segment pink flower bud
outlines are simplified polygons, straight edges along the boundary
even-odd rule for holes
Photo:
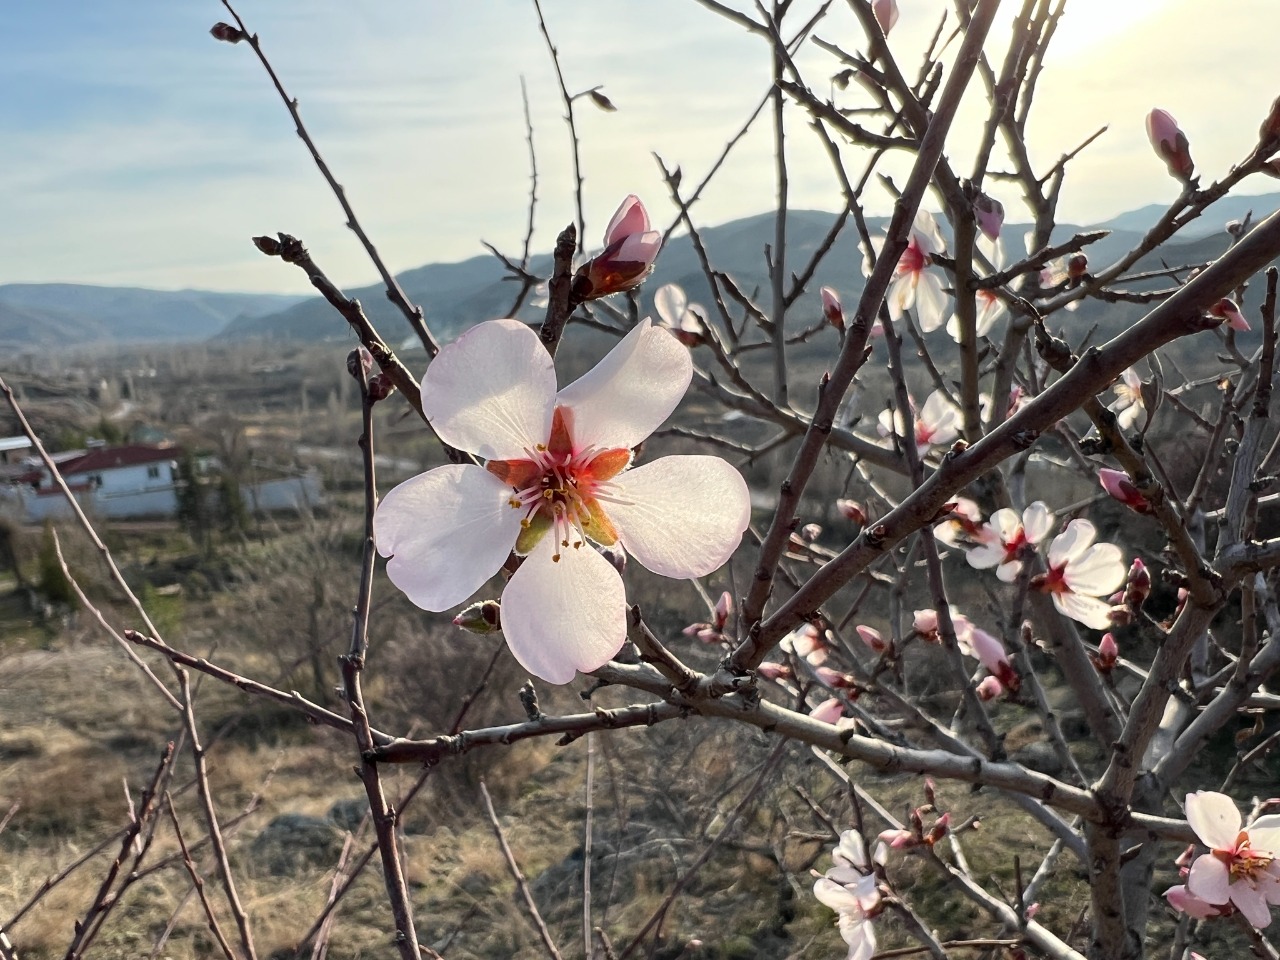
[[[987,675],[977,686],[975,691],[979,699],[983,701],[989,701],[998,697],[1004,693],[1004,687],[995,676]]]
[[[1088,272],[1088,258],[1086,254],[1082,253],[1074,253],[1067,260],[1066,266],[1068,278],[1073,281],[1078,281],[1084,278]]]
[[[845,324],[841,301],[835,290],[828,286],[823,286],[820,291],[823,313],[827,322],[840,331],[844,331]]]
[[[872,7],[874,15],[886,37],[898,20],[899,12],[896,0],[873,0]]]
[[[1141,607],[1150,594],[1152,584],[1150,574],[1141,558],[1135,557],[1132,562],[1128,572],[1123,601],[1130,608],[1136,610]],[[1184,591],[1179,589],[1179,603],[1185,602]]]
[[[836,725],[845,715],[844,706],[840,700],[831,698],[818,705],[809,711],[809,716],[814,719],[827,724]]]
[[[1034,902],[1027,907],[1024,915],[1027,920],[1032,920],[1039,913],[1041,904],[1038,902]]]
[[[641,201],[632,195],[627,197],[612,218],[605,232],[605,249],[580,267],[575,275],[572,289],[574,299],[581,302],[629,290],[639,285],[648,275],[661,248],[661,232],[649,230],[649,219]]]
[[[869,649],[878,654],[882,654],[889,650],[890,644],[884,640],[880,632],[872,627],[861,625],[856,625],[856,632]]]
[[[1153,109],[1147,117],[1146,124],[1148,136],[1154,150],[1165,162],[1171,174],[1184,182],[1189,182],[1194,172],[1194,165],[1189,153],[1189,144],[1185,134],[1181,131],[1172,115],[1161,109]]]
[[[973,206],[976,222],[980,231],[991,241],[998,241],[1004,218],[1004,208],[1000,202],[984,194],[980,194],[973,200]]]
[[[939,642],[939,633],[937,612],[932,609],[914,611],[913,628],[922,639],[928,642]]]
[[[835,504],[838,511],[842,517],[860,526],[865,524],[866,520],[865,512],[861,504],[856,501],[849,499],[837,499]]]
[[[1098,473],[1098,478],[1103,489],[1114,499],[1140,514],[1147,514],[1152,512],[1152,505],[1138,490],[1125,472],[1102,467]]]
[[[1102,673],[1110,672],[1114,667],[1118,659],[1118,646],[1112,633],[1106,632],[1100,641],[1095,662],[1096,668]]]
[[[950,813],[945,813],[936,820],[924,841],[931,847],[944,837],[945,837],[949,830],[950,818]]]
[[[793,674],[790,667],[785,664],[774,662],[763,662],[756,669],[756,673],[762,678],[776,681],[788,678]]]
[[[1232,300],[1228,298],[1222,298],[1209,309],[1209,315],[1225,321],[1230,329],[1243,332],[1250,330],[1250,326],[1242,314],[1238,305]]]
[[[819,524],[814,523],[804,524],[800,531],[800,535],[803,541],[810,543],[814,542],[821,536],[822,528]]]
[[[715,606],[714,619],[714,623],[717,629],[723,629],[727,622],[733,611],[733,599],[731,595],[728,591],[724,591]]]

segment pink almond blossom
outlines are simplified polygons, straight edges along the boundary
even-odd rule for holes
[[[981,681],[977,685],[975,692],[979,700],[986,702],[1001,696],[1005,691],[1003,684],[993,675],[988,675]]]
[[[1156,108],[1149,113],[1146,120],[1146,130],[1153,149],[1164,161],[1171,175],[1184,182],[1189,181],[1194,173],[1194,164],[1190,155],[1188,140],[1171,114],[1164,110]]]
[[[1117,415],[1117,422],[1121,430],[1131,430],[1145,410],[1142,392],[1142,381],[1138,373],[1132,368],[1127,368],[1121,375],[1120,381],[1112,386],[1117,398],[1108,408]]]
[[[1185,810],[1189,824],[1210,852],[1199,857],[1192,863],[1186,882],[1186,892],[1205,903],[1217,906],[1234,905],[1254,927],[1265,928],[1271,921],[1270,905],[1280,902],[1280,814],[1260,817],[1246,829],[1242,828],[1242,818],[1233,800],[1225,794],[1206,791],[1187,794]]]
[[[603,251],[579,267],[573,281],[573,296],[580,302],[626,291],[638,286],[650,273],[662,245],[661,232],[651,230],[648,215],[641,201],[635,195],[629,195],[614,214],[605,231]]]
[[[631,469],[632,449],[671,415],[693,376],[689,353],[670,334],[643,320],[589,372],[557,393],[555,367],[535,332],[517,320],[503,319],[478,324],[442,350],[422,378],[422,408],[442,441],[483,458],[487,465],[459,464],[440,467],[401,483],[384,498],[373,519],[376,539],[392,582],[421,608],[441,612],[464,601],[503,567],[512,551],[524,558],[501,594],[501,625],[512,654],[531,673],[553,683],[568,683],[576,671],[594,671],[617,653],[626,637],[626,597],[620,573],[591,543],[607,548],[618,544],[650,571],[673,578],[704,576],[724,564],[736,549],[750,517],[749,491],[740,474],[724,460],[708,456],[670,456]]]
[[[977,225],[982,234],[993,242],[998,241],[1004,219],[1004,209],[1002,204],[997,200],[985,194],[978,194],[973,201],[973,211]]]
[[[1004,647],[1000,639],[965,620],[966,630],[962,631],[960,627],[956,627],[957,643],[962,653],[979,660],[983,665],[998,681],[1002,688],[1015,691],[1020,688],[1020,677],[1009,661]]]
[[[971,567],[978,569],[996,568],[997,577],[1004,582],[1013,582],[1021,571],[1023,563],[1022,556],[1029,547],[1037,545],[1047,536],[1054,524],[1054,515],[1042,501],[1035,501],[1020,514],[1011,508],[1003,508],[993,513],[986,524],[978,546],[968,551],[966,559]]]
[[[828,645],[823,632],[812,623],[806,623],[784,636],[779,643],[780,648],[785,652],[805,661],[812,666],[820,665],[826,660]]]
[[[950,547],[967,549],[986,542],[995,535],[983,522],[980,508],[975,501],[964,497],[957,497],[946,505],[947,515],[942,521],[936,524],[933,531],[935,538]]]
[[[861,836],[855,830],[841,832],[839,843],[833,851],[833,867],[815,881],[814,888],[815,899],[837,912],[837,926],[849,949],[845,960],[870,960],[876,949],[876,939],[870,918],[879,910],[880,898],[875,875],[868,860]]]
[[[659,317],[661,325],[668,330],[685,346],[693,347],[705,342],[704,310],[699,304],[689,304],[685,291],[678,284],[670,283],[662,286],[654,293],[654,307]]]
[[[886,298],[891,320],[898,321],[907,309],[915,308],[922,330],[930,332],[943,326],[948,312],[948,301],[941,279],[936,270],[930,270],[933,255],[944,252],[945,246],[940,231],[932,215],[921,209],[917,214],[911,230],[907,247],[898,260]],[[863,275],[870,275],[870,257],[864,256]],[[874,241],[877,256],[882,248],[882,241]]]
[[[875,653],[880,654],[885,653],[891,649],[891,643],[885,640],[880,632],[874,628],[863,625],[857,625],[855,629],[860,638],[869,649]]]
[[[1089,520],[1075,519],[1050,544],[1048,559],[1049,572],[1033,579],[1031,587],[1051,595],[1054,604],[1061,613],[1093,629],[1104,630],[1111,624],[1110,615],[1111,605],[1101,598],[1109,595],[1124,582],[1126,573],[1120,548],[1112,543],[1095,543],[1096,529]]]
[[[940,391],[933,391],[916,414],[911,434],[914,438],[919,456],[924,457],[933,446],[947,446],[959,436],[960,410]],[[908,434],[900,411],[887,409],[879,412],[877,430],[884,437],[895,435],[905,438]]]

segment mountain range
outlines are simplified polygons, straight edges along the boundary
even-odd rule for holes
[[[75,345],[202,341],[212,338],[323,341],[350,337],[341,318],[320,297],[139,289],[67,284],[0,284],[0,351],[46,350]],[[421,305],[436,336],[446,342],[471,323],[508,313],[517,291],[496,259],[486,254],[457,263],[430,264],[403,272],[397,278],[410,300]],[[766,213],[703,229],[701,234],[715,269],[730,275],[747,296],[769,288],[763,252],[773,239],[774,214]],[[1280,194],[1223,198],[1181,232],[1176,240],[1138,266],[1205,262],[1219,256],[1229,242],[1222,226],[1252,210],[1256,222],[1280,206]],[[825,284],[836,288],[848,304],[862,290],[861,257],[853,228],[849,223],[807,285],[796,316],[818,315],[817,290]],[[1106,229],[1112,232],[1087,250],[1091,264],[1105,265],[1133,246],[1166,208],[1151,204],[1093,225],[1060,224],[1055,242],[1082,230]],[[669,241],[642,298],[642,308],[651,309],[651,292],[667,281],[681,283],[694,301],[706,302],[710,294],[690,237],[682,235]],[[835,218],[831,213],[802,210],[788,214],[788,271],[800,270],[824,239]],[[345,291],[359,300],[384,335],[394,343],[408,331],[380,284]],[[1141,314],[1142,307],[1104,304],[1091,321],[1102,323],[1104,334]],[[1025,226],[1007,223],[1003,232],[1005,246],[1020,248]],[[534,256],[530,271],[543,277],[550,272],[550,255]],[[867,218],[873,234],[884,230],[888,218]],[[526,306],[523,317],[534,320],[540,311]]]

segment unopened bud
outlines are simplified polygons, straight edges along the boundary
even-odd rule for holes
[[[253,242],[260,252],[269,256],[279,256],[282,248],[280,241],[275,238],[264,236],[258,236],[253,238]]]
[[[1188,140],[1171,114],[1161,109],[1153,109],[1148,115],[1146,123],[1148,136],[1154,150],[1165,162],[1171,175],[1184,182],[1189,182],[1194,172],[1194,164],[1190,156]]]
[[[873,0],[872,7],[875,18],[886,37],[898,20],[899,12],[896,0]]]
[[[500,619],[500,606],[498,602],[493,600],[486,600],[472,604],[459,613],[453,620],[453,624],[478,635],[485,635],[495,632],[501,628]]]
[[[859,526],[864,525],[866,521],[866,517],[865,512],[861,504],[854,500],[841,498],[836,500],[836,507],[841,516]]]
[[[608,97],[598,90],[592,90],[588,92],[590,97],[597,107],[607,112],[616,112],[617,108]]]
[[[1004,219],[1004,207],[999,201],[984,194],[979,194],[974,198],[973,205],[975,219],[979,229],[992,243],[998,240]]]
[[[1073,281],[1077,281],[1082,279],[1088,274],[1088,258],[1086,254],[1082,253],[1074,253],[1067,260],[1066,266],[1068,278]]]
[[[732,596],[728,591],[724,591],[716,604],[714,614],[714,623],[717,629],[723,629],[727,622],[733,611],[733,600]]]
[[[828,286],[823,286],[820,291],[823,313],[825,320],[838,330],[845,331],[845,322],[840,299],[835,290]]]
[[[800,531],[800,535],[803,541],[810,543],[814,542],[821,536],[822,528],[819,524],[815,523],[804,524]]]
[[[869,649],[878,654],[883,654],[889,650],[890,644],[884,639],[879,631],[871,627],[863,625],[856,625],[856,632]]]
[[[1208,315],[1224,320],[1229,328],[1241,332],[1250,330],[1250,326],[1243,316],[1239,307],[1234,301],[1228,298],[1222,298],[1209,308]]]
[[[791,668],[788,665],[775,662],[763,662],[756,669],[756,673],[763,678],[776,681],[789,678],[792,674]]]
[[[1140,514],[1150,514],[1153,510],[1152,504],[1138,490],[1125,472],[1102,467],[1098,473],[1098,478],[1103,489],[1114,499]]]
[[[375,403],[386,398],[396,391],[396,386],[385,373],[378,373],[369,378],[366,389],[369,402]]]
[[[216,40],[231,43],[238,43],[248,37],[243,31],[236,27],[224,22],[218,22],[210,29],[210,33]]]
[[[983,701],[989,701],[998,697],[1004,693],[1004,686],[994,675],[987,675],[977,686],[975,692],[979,699]]]
[[[1134,610],[1139,609],[1149,596],[1152,584],[1150,574],[1144,562],[1139,558],[1135,556],[1128,573],[1124,597],[1125,604]],[[1182,593],[1180,589],[1178,597],[1182,600]]]
[[[1101,672],[1106,673],[1113,669],[1118,659],[1118,646],[1112,633],[1106,632],[1100,641],[1094,666]]]
[[[925,843],[931,846],[946,836],[949,830],[950,818],[950,813],[944,813],[934,824],[925,838]]]

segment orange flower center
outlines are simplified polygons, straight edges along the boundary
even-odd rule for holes
[[[616,529],[605,512],[602,502],[620,502],[609,481],[628,466],[631,460],[631,451],[624,448],[601,450],[590,447],[575,451],[572,439],[572,411],[558,405],[554,411],[551,435],[547,443],[528,451],[528,459],[488,461],[485,468],[514,489],[509,506],[525,512],[515,547],[516,554],[527,555],[549,530],[557,540],[552,560],[559,561],[562,549],[581,547],[587,538],[604,546],[614,545],[619,538]]]
[[[1213,853],[1228,864],[1231,884],[1243,880],[1254,882],[1261,878],[1268,870],[1274,858],[1270,854],[1251,850],[1248,833],[1240,831],[1234,849],[1230,850],[1215,850]]]

